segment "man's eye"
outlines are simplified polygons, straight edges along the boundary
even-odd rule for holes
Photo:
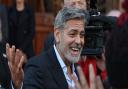
[[[82,38],[84,38],[84,35],[79,36]]]
[[[78,3],[81,5],[83,5],[83,3],[81,2]]]
[[[82,39],[85,35],[84,33],[83,33],[79,35],[81,36]]]
[[[75,34],[71,33],[73,34],[68,34],[71,36],[75,36]]]

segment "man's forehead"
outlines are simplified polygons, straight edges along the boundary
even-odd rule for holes
[[[66,28],[75,29],[82,29],[83,31],[84,27],[84,21],[80,20],[70,20],[66,22],[65,26]]]
[[[81,2],[85,2],[85,0],[70,0],[70,2],[76,2],[80,1]]]
[[[65,5],[67,3],[78,2],[79,1],[84,3],[86,1],[84,0],[64,0]]]

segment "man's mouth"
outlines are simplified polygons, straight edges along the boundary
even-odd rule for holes
[[[72,56],[78,56],[80,53],[80,49],[82,48],[76,47],[72,47],[71,50],[72,50],[71,53]]]

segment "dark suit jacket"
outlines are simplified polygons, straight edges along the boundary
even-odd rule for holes
[[[0,18],[2,22],[1,23],[2,28],[1,26],[2,36],[2,41],[0,42],[1,46],[0,47],[3,46],[1,47],[5,47],[5,45],[8,39],[8,22],[7,17],[8,17],[6,8],[2,5],[0,3]]]
[[[58,61],[53,47],[51,49],[45,52],[44,52],[40,55],[31,59],[32,60],[29,60],[26,66],[25,71],[25,76],[23,85],[23,89],[68,89],[68,84],[65,77],[62,69]]]
[[[4,48],[0,47],[0,83],[2,86],[3,87],[6,89],[9,89],[11,76],[10,73],[8,65],[7,59],[3,57],[3,49]]]
[[[11,7],[13,8],[9,8],[8,12],[9,26],[9,42],[11,45],[15,45],[16,47],[20,49],[25,53],[27,54],[28,58],[34,55],[33,44],[32,42],[34,37],[35,31],[35,20],[34,13],[30,7],[26,6],[25,6],[24,10],[20,12],[16,10],[16,6]]]

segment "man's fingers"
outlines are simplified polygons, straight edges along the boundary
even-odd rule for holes
[[[18,49],[16,49],[15,58],[15,64],[17,67],[19,63],[22,56],[21,54],[20,56],[20,50]]]
[[[27,63],[27,58],[26,54],[21,51],[20,51],[22,56],[24,56],[24,63]]]
[[[97,83],[96,81],[97,89],[104,89],[100,76],[97,76],[96,79]]]
[[[15,52],[15,48],[14,44],[11,48],[10,46],[7,42],[6,47],[6,53],[8,60],[9,63],[10,61],[10,64],[14,64]]]
[[[10,47],[9,53],[9,57],[8,57],[11,63],[14,64],[15,62],[15,46],[13,45],[11,49]]]
[[[75,83],[75,88],[78,89],[82,89],[80,84],[76,77],[73,75],[71,76]]]
[[[103,54],[100,56],[102,56],[102,60],[106,61],[104,60],[106,60],[105,57],[105,53],[101,53]]]
[[[12,72],[12,64],[11,66],[10,62],[8,62],[8,67],[9,65],[10,72]]]
[[[9,56],[9,52],[10,46],[7,42],[6,47],[6,52],[7,58]]]
[[[82,69],[79,67],[77,67],[78,75],[79,73],[80,82],[81,86],[85,89],[89,89],[89,88],[85,75],[83,73]]]
[[[23,65],[25,62],[25,58],[26,57],[22,56],[18,65],[18,68],[21,69],[22,69]]]
[[[95,76],[94,69],[92,64],[90,64],[89,67],[89,73],[90,77],[89,75],[90,83],[90,89],[96,89],[96,82],[95,78],[97,78]]]

